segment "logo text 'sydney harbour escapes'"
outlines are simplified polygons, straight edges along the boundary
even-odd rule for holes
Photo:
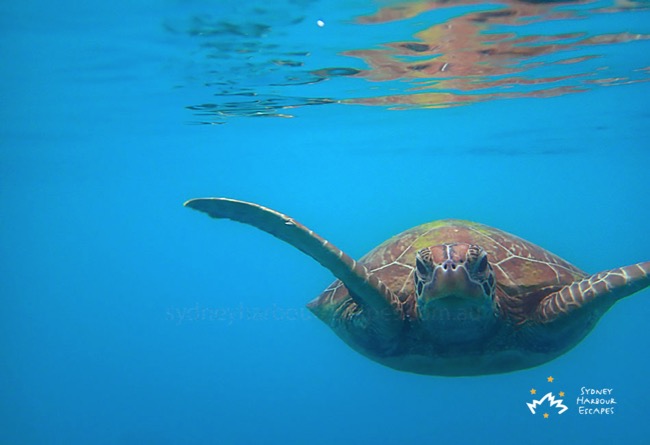
[[[527,407],[533,415],[541,414],[546,420],[553,415],[561,415],[569,410],[568,401],[572,399],[573,395],[562,390],[556,392],[551,387],[555,381],[555,377],[549,376],[547,379],[547,389],[542,391],[532,387],[529,392],[533,396],[532,400],[526,403]],[[618,403],[613,395],[613,388],[592,388],[583,386],[576,393],[575,402],[576,412],[580,415],[610,415],[615,414],[615,405]]]

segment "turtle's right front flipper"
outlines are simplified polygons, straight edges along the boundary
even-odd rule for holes
[[[373,313],[372,321],[378,325],[374,328],[381,330],[389,337],[397,335],[403,327],[404,315],[400,300],[374,275],[370,274],[364,266],[358,263],[342,251],[315,233],[286,215],[253,203],[223,198],[201,198],[188,201],[183,205],[203,212],[214,218],[226,218],[254,226],[290,244],[317,261],[332,272],[336,277],[342,281],[357,304]]]
[[[573,314],[584,312],[586,307],[598,308],[601,315],[606,311],[617,301],[650,286],[650,262],[643,262],[628,266],[604,271],[568,285],[549,295],[540,302],[536,314],[537,321],[544,323],[550,323],[560,321]]]

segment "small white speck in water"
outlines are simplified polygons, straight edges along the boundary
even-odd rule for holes
[[[325,22],[321,20],[317,20],[316,22],[317,26],[322,28],[323,27],[325,26]]]

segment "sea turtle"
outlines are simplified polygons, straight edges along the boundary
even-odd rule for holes
[[[588,334],[603,314],[617,301],[650,285],[650,261],[589,275],[555,255],[525,240],[486,225],[460,220],[443,220],[421,225],[392,237],[356,261],[330,243],[290,217],[256,204],[224,198],[203,198],[187,201],[185,205],[216,218],[227,218],[252,225],[290,244],[313,258],[339,278],[308,305],[309,309],[355,350],[382,364],[398,370],[431,375],[460,376],[502,373],[533,367],[549,361],[570,350]]]

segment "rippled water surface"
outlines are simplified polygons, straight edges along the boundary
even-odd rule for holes
[[[181,20],[173,19],[165,22],[165,29],[194,47],[189,76],[210,88],[217,100],[189,106],[208,123],[222,123],[232,116],[291,116],[293,108],[338,103],[388,106],[392,109],[449,107],[491,100],[530,97],[545,98],[591,90],[595,88],[644,82],[648,77],[648,68],[642,60],[632,60],[649,36],[644,33],[646,2],[544,1],[514,1],[499,3],[472,1],[398,1],[390,2],[342,4],[328,10],[307,2],[236,8],[230,13],[197,14]],[[327,81],[337,83],[335,88],[323,84]],[[607,20],[617,14],[618,21]]]

